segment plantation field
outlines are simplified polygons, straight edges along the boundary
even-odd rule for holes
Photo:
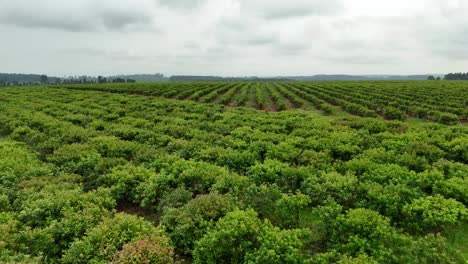
[[[125,84],[19,87],[0,89],[0,263],[433,263],[466,263],[468,234],[468,127],[462,123],[466,121],[467,83],[438,82],[220,83],[191,83]],[[427,119],[417,123],[414,118]]]
[[[354,115],[366,117],[376,117],[380,116],[386,119],[404,120],[408,118],[419,118],[446,124],[468,121],[468,84],[464,82],[405,81],[399,82],[394,81],[390,82],[377,81],[373,82],[350,82],[318,82],[302,83],[298,82],[276,83],[173,83],[147,84],[119,84],[66,86],[70,88],[77,89],[157,96],[175,99],[186,100],[208,103],[216,103],[231,106],[246,106],[269,111],[280,111],[297,108],[308,109],[317,109],[327,114],[332,114],[334,110],[333,106],[338,106],[343,110]]]

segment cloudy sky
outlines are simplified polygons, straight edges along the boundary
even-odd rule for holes
[[[341,73],[356,74],[403,74],[442,73],[468,70],[468,1],[462,0],[235,0],[0,0],[0,72],[44,73],[51,75],[103,75],[141,73],[148,73],[244,76],[304,75]]]

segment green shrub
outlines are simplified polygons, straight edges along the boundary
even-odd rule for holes
[[[155,228],[149,223],[139,218],[121,213],[118,213],[112,218],[105,219],[102,223],[87,232],[85,237],[77,240],[71,244],[70,248],[66,250],[62,259],[62,263],[99,263],[111,261],[113,256],[117,251],[121,250],[125,244],[139,240],[155,232]]]
[[[408,225],[417,231],[431,231],[435,234],[439,233],[445,228],[449,226],[458,224],[468,219],[468,209],[461,203],[453,199],[447,199],[440,195],[434,195],[413,200],[412,202],[404,207],[403,211],[408,221]]]
[[[202,195],[195,198],[185,205],[179,208],[174,208],[168,209],[163,217],[161,218],[160,225],[177,248],[186,254],[190,254],[193,249],[194,242],[201,238],[209,228],[213,226],[216,221],[235,208],[231,197],[217,194],[210,194],[208,195]]]
[[[297,231],[283,231],[272,226],[269,222],[258,219],[256,213],[252,210],[243,211],[237,210],[229,213],[218,222],[215,227],[206,233],[196,244],[194,252],[194,263],[290,263],[305,263],[305,258],[301,255],[300,251],[302,244],[299,238],[301,233]]]
[[[460,118],[457,115],[449,113],[437,113],[437,118],[438,122],[445,124],[454,124],[458,122],[459,122]]]

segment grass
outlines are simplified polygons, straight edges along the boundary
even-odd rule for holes
[[[458,249],[462,254],[466,263],[468,263],[468,222],[464,223],[458,227],[456,227],[446,231],[444,235],[447,239],[450,245],[454,248]]]

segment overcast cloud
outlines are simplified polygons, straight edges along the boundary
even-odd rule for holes
[[[0,44],[1,72],[45,73],[51,75],[108,75],[130,73],[200,74],[237,76],[252,75],[266,76],[283,75],[302,75],[344,73],[353,74],[407,74],[444,73],[454,71],[467,71],[468,65],[468,0],[380,0],[208,0],[0,0]]]

